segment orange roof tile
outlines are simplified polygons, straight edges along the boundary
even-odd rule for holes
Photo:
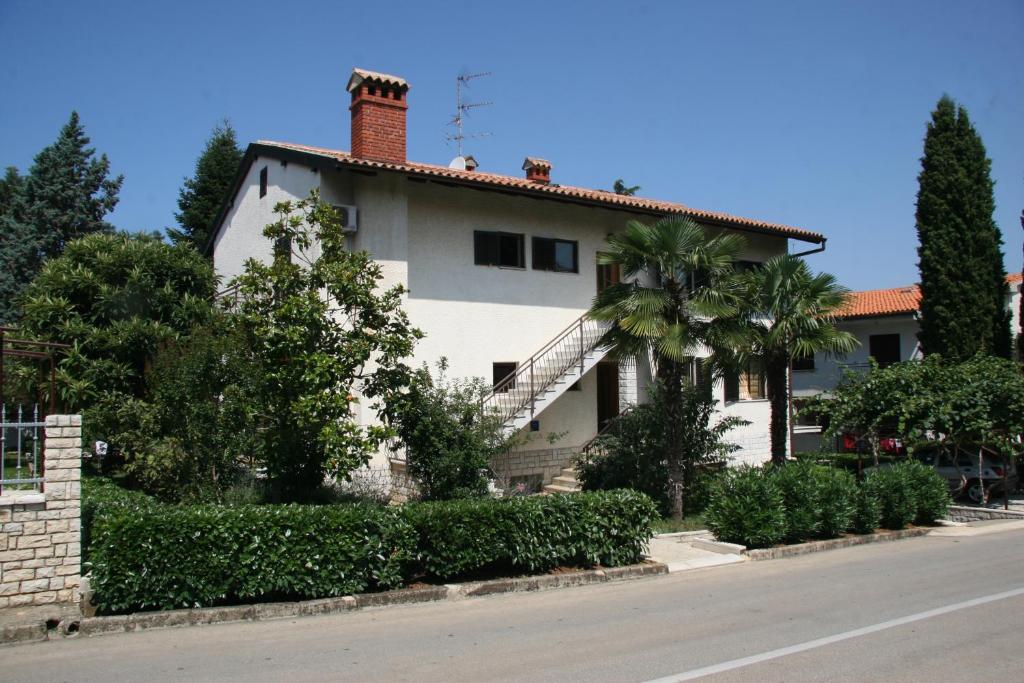
[[[686,215],[698,220],[702,219],[815,243],[822,243],[825,239],[821,234],[796,227],[739,217],[720,212],[703,210],[672,202],[616,194],[609,191],[589,189],[557,184],[541,184],[522,178],[477,171],[459,170],[437,165],[409,162],[402,164],[378,161],[355,157],[343,151],[282,142],[260,140],[253,144],[328,157],[341,164],[402,172],[417,176],[445,178],[462,181],[467,183],[509,188],[529,193],[552,195],[593,202],[609,206],[652,212]]]
[[[836,314],[841,318],[853,318],[870,317],[914,313],[919,309],[921,294],[918,284],[894,288],[851,292],[846,304]],[[1021,273],[1011,273],[1006,278],[1008,285],[1020,284],[1024,278]]]

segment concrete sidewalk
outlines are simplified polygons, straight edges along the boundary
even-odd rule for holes
[[[667,565],[669,573],[736,563],[747,561],[748,558],[741,554],[743,547],[717,543],[709,533],[690,532],[681,534],[668,534],[656,536],[650,541],[648,557],[657,562]]]

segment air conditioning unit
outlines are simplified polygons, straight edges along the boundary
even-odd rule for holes
[[[343,230],[350,233],[355,233],[358,228],[358,211],[357,207],[348,205],[333,205],[333,207],[338,213]]]

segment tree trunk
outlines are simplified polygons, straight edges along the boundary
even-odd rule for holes
[[[787,377],[787,359],[765,359],[767,382],[767,389],[770,401],[771,412],[770,425],[771,455],[773,464],[784,464],[787,452],[789,397]]]
[[[685,510],[684,503],[684,480],[682,444],[682,393],[683,365],[677,362],[666,358],[660,358],[658,374],[663,386],[665,410],[666,452],[668,475],[668,497],[671,517],[676,520],[682,519]]]

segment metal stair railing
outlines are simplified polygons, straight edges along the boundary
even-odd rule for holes
[[[535,414],[537,398],[568,372],[578,366],[582,377],[586,356],[595,350],[611,324],[592,319],[588,314],[584,314],[525,361],[518,364],[516,370],[497,383],[491,393],[482,399],[481,406],[484,412],[497,415],[506,424],[528,408],[531,419]]]

